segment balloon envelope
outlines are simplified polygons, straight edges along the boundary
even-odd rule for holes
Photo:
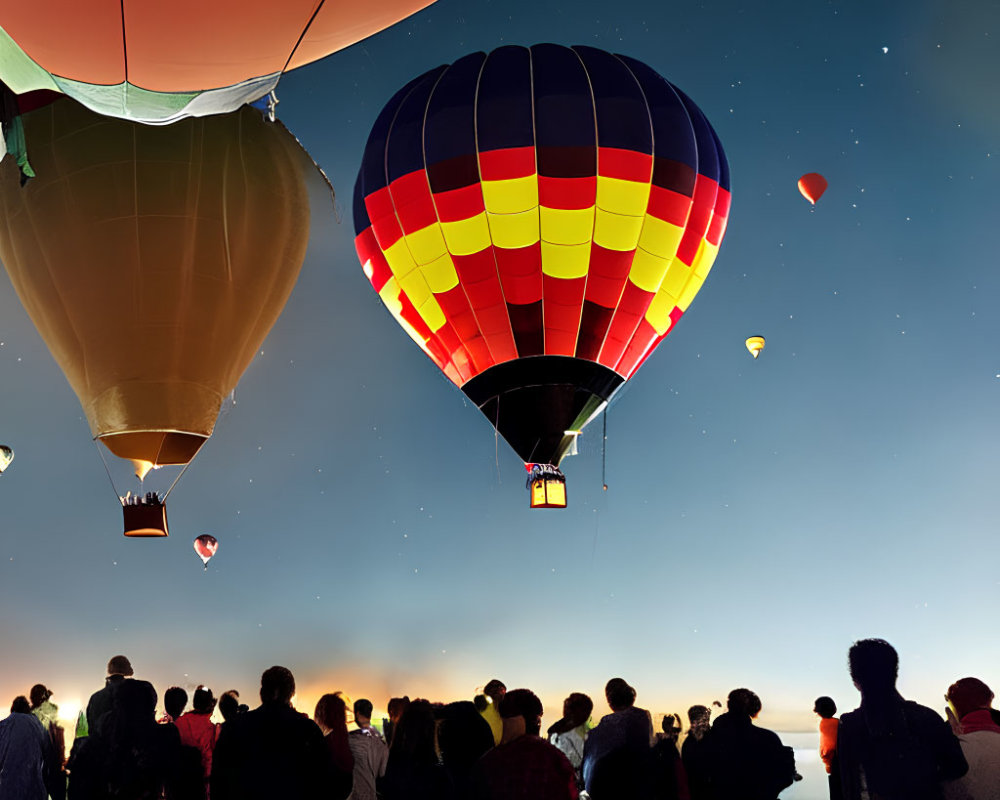
[[[765,348],[765,341],[764,337],[758,336],[753,336],[748,338],[747,338],[745,343],[748,350],[755,360],[759,356],[760,352]]]
[[[808,201],[814,205],[821,197],[828,187],[828,183],[824,176],[818,173],[809,173],[804,175],[799,179],[798,184],[799,191]]]
[[[2,474],[14,459],[14,451],[9,447],[5,445],[0,445],[0,474]]]
[[[312,163],[290,133],[252,108],[157,128],[97,115],[70,100],[63,99],[23,116],[25,131],[37,176],[22,188],[13,158],[0,162],[0,256],[22,303],[81,402],[93,435],[119,457],[132,460],[139,472],[151,466],[187,463],[211,434],[224,397],[230,393],[280,313],[299,273],[308,242],[310,210],[304,175]]]
[[[213,535],[204,534],[196,538],[193,543],[194,549],[205,565],[207,565],[208,561],[214,556],[218,548],[218,541]]]
[[[377,32],[434,2],[430,0],[396,0],[328,2],[309,0],[133,0],[48,0],[38,3],[6,3],[0,21],[0,78],[17,94],[41,88],[63,92],[102,114],[156,123],[170,122],[180,118],[232,111],[274,89],[282,73],[321,58]]]
[[[442,371],[471,398],[526,463],[558,464],[584,425],[598,413],[684,314],[712,266],[725,230],[730,203],[728,166],[720,143],[701,111],[689,98],[642,62],[588,47],[541,44],[472,54],[415,78],[388,102],[372,128],[355,188],[354,217],[357,250],[366,275],[390,312]]]

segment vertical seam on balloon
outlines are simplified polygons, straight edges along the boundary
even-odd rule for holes
[[[478,184],[483,203],[484,213],[486,209],[486,203],[480,159],[478,115],[480,84],[485,67],[492,53],[487,53],[477,77],[473,99],[473,123],[475,147],[475,161],[477,173],[479,179]],[[492,256],[497,282],[503,302],[503,309],[508,319],[508,328],[515,355],[517,359],[517,343],[513,330],[513,324],[510,318],[509,308],[500,273],[495,244],[490,230],[490,255]],[[489,232],[489,217],[487,212],[486,220]],[[502,362],[494,359],[496,365]],[[530,50],[529,52],[529,66],[530,64]]]
[[[136,261],[134,273],[133,294],[133,308],[139,308],[141,297],[140,291],[142,270],[142,254],[139,227],[139,201],[137,151],[136,135],[137,129],[134,122],[131,128],[132,160],[133,207],[132,209],[134,244],[136,255]]]
[[[120,0],[120,9],[121,25],[122,43],[124,70],[124,77],[126,88],[126,92],[129,81],[128,54],[125,18],[125,0]]]
[[[542,355],[546,353],[545,297],[544,262],[541,233],[541,201],[539,192],[538,206],[536,208],[539,220],[539,265],[541,272],[540,279],[540,303],[542,334]],[[534,68],[532,48],[528,47],[529,59],[529,94],[531,102],[533,148],[535,159],[535,169],[536,181],[540,182],[538,163],[539,159],[535,103],[534,78]],[[537,447],[537,442],[532,451],[532,455]]]
[[[393,128],[398,116],[399,111],[416,89],[423,82],[420,82],[400,101],[387,130],[383,157],[385,176],[385,185],[389,201],[392,206],[395,217],[400,230],[402,243],[406,248],[418,269],[419,267],[410,248],[402,221],[397,210],[395,200],[391,188],[391,182],[388,167],[388,152]],[[446,364],[450,363],[461,380],[463,384],[472,377],[466,379],[461,375],[453,355],[449,350]],[[445,324],[454,331],[454,327],[441,308],[442,315],[445,319]],[[440,343],[442,343],[437,331],[430,331],[430,335]],[[438,76],[435,82],[435,87],[447,70],[447,66]],[[423,124],[421,130],[421,149],[423,152]],[[424,106],[424,115],[426,115],[427,102]],[[433,91],[433,86],[428,96],[428,100]],[[405,293],[400,284],[400,293]],[[423,170],[426,176],[426,162]],[[430,291],[432,298],[435,294]],[[421,313],[417,309],[418,316]],[[459,339],[456,332],[456,339]]]
[[[646,108],[650,131],[651,153],[653,161],[649,178],[650,192],[643,218],[643,228],[652,200],[652,188],[656,162],[656,132],[649,100],[644,90],[641,82],[626,62],[619,58],[618,54],[611,54],[615,59],[619,61],[634,81],[642,97]],[[596,357],[594,361],[617,372],[618,362],[614,365],[604,364],[601,359],[608,336],[613,326],[618,310],[619,305],[628,285],[629,278],[627,273],[620,290]],[[641,239],[642,227],[640,233],[632,252],[632,262],[639,247],[638,243]]]
[[[284,65],[279,73],[278,80],[283,75],[308,31],[315,19],[325,4],[325,0],[320,0],[313,13],[299,35],[288,56]]]
[[[445,251],[451,259],[452,254],[444,237],[442,225],[434,191],[430,183],[427,160],[426,143],[426,128],[427,116],[433,95],[438,85],[452,65],[451,65],[442,72],[441,76],[429,94],[424,110],[424,115],[421,130],[421,150],[423,158],[425,180],[427,181],[428,191],[445,247]],[[477,329],[490,355],[493,365],[497,364],[497,359],[490,348],[489,343],[482,329],[475,307],[469,297],[464,284],[457,272],[457,266],[456,270],[457,286],[461,288],[463,295],[476,323]],[[473,374],[463,380],[463,384],[483,371],[478,368],[472,354],[465,341],[459,337],[471,365]],[[483,69],[480,65],[480,74]],[[478,89],[478,77],[476,85]]]
[[[593,254],[594,240],[596,232],[597,206],[597,187],[600,174],[600,140],[597,117],[596,101],[590,76],[585,63],[575,48],[571,47],[570,49],[578,59],[588,82],[594,126],[595,168],[595,185],[594,208],[590,240],[590,253],[588,257],[587,272],[584,279],[583,293],[580,300],[575,342],[572,356],[577,357],[582,323],[583,308],[586,301],[586,291],[591,271],[591,259]]]

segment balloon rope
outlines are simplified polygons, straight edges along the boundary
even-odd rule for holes
[[[123,507],[125,506],[124,498],[118,494],[118,490],[111,475],[109,467],[100,442],[95,437],[94,441],[96,445],[103,463],[110,482],[115,493]]]
[[[606,467],[606,454],[607,432],[607,405],[605,405],[603,417],[602,457],[602,478],[603,490],[607,492]]]
[[[499,420],[499,410],[500,398],[498,395],[497,400],[497,409],[495,422],[494,426],[495,430],[495,459],[498,481],[498,485],[502,485],[502,480],[500,472],[499,457],[499,432],[497,427]]]

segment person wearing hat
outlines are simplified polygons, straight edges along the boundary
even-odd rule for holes
[[[175,722],[179,733],[182,746],[193,747],[199,751],[201,758],[202,773],[204,781],[204,796],[208,795],[208,782],[211,777],[213,754],[219,734],[219,725],[210,721],[217,701],[209,687],[200,686],[195,690],[192,702],[193,709],[181,715]]]
[[[956,780],[943,785],[946,800],[1000,800],[1000,727],[990,713],[994,692],[982,681],[971,676],[957,681],[950,686],[946,695],[947,704],[946,714],[954,732],[958,737],[964,755],[969,767],[968,772]]]
[[[131,678],[135,674],[128,658],[123,655],[116,655],[109,660],[107,667],[107,675],[105,687],[95,693],[90,697],[86,711],[86,716],[89,735],[94,735],[100,732],[101,720],[104,715],[112,709],[114,695],[122,682],[127,678]]]

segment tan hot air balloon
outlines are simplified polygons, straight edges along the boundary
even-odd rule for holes
[[[312,163],[290,132],[252,108],[156,127],[100,116],[65,98],[24,115],[25,139],[37,177],[22,187],[16,162],[8,157],[0,165],[0,257],[23,304],[78,397],[95,438],[118,458],[131,460],[140,481],[151,467],[187,464],[212,433],[223,399],[232,391],[280,313],[299,274],[309,237],[310,209],[304,174]],[[161,532],[154,523],[138,526],[143,535],[166,535],[165,514]]]
[[[760,336],[752,336],[746,339],[745,344],[748,350],[755,360],[756,359],[765,346],[765,338]]]

